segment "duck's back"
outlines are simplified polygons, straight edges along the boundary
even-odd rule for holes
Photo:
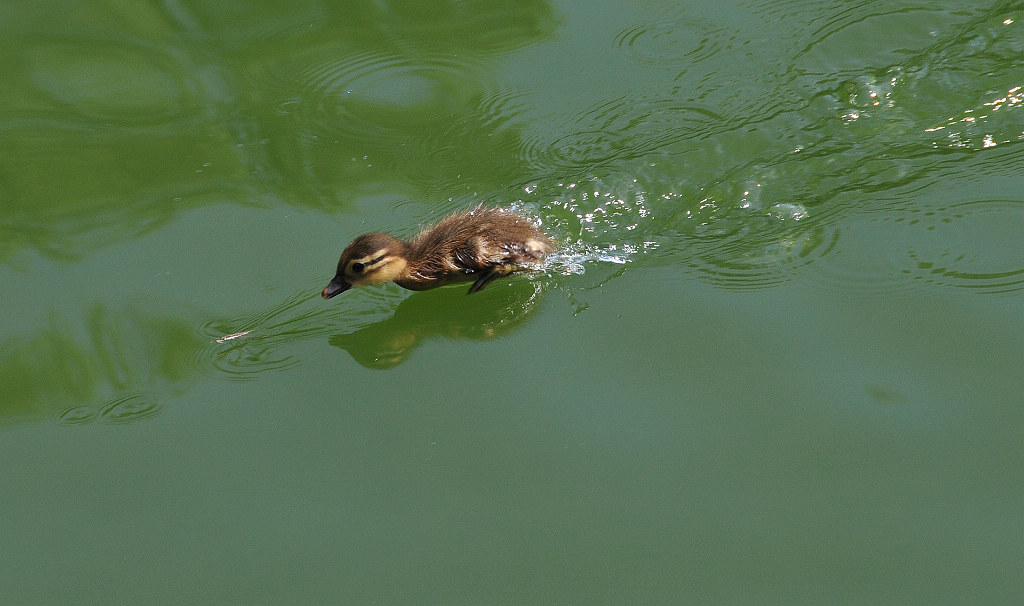
[[[469,275],[499,267],[506,267],[508,272],[524,265],[542,262],[547,254],[555,250],[555,244],[528,219],[514,212],[496,208],[478,208],[473,210],[452,214],[421,232],[409,242],[409,256],[419,275],[449,282],[461,279],[472,279]]]

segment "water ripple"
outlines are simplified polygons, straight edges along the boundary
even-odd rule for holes
[[[482,123],[491,125],[494,130],[499,130],[521,116],[528,109],[528,104],[522,91],[500,89],[482,93],[475,105],[475,113],[481,117]]]
[[[695,246],[690,264],[698,273],[712,283],[726,288],[743,290],[766,288],[790,281],[799,274],[798,270],[805,268],[831,252],[838,242],[839,233],[834,227],[822,225],[812,229],[794,230],[781,230],[769,229],[759,232],[747,232],[729,241],[717,243],[712,246]]]
[[[207,343],[194,352],[196,363],[202,373],[215,378],[237,381],[255,380],[267,372],[278,372],[294,367],[299,363],[299,358],[287,351],[287,346],[297,340],[325,337],[335,332],[337,323],[357,328],[380,320],[392,312],[395,304],[393,293],[383,288],[365,290],[358,311],[342,306],[334,306],[326,310],[320,305],[319,290],[311,288],[294,293],[279,304],[251,315],[234,319],[209,321],[199,328]]]
[[[728,38],[724,30],[705,22],[679,19],[636,24],[626,27],[616,35],[613,42],[630,60],[642,65],[657,67],[696,63],[712,57],[720,51]]]
[[[843,233],[856,245],[849,247],[841,247],[837,255],[816,274],[816,279],[843,293],[893,294],[929,286],[951,287],[983,294],[1013,293],[1024,289],[1024,242],[1017,235],[1024,230],[1024,200],[986,199],[955,203],[939,207],[907,208],[869,214],[859,220],[848,221]],[[1001,246],[993,247],[991,242],[999,242]]]
[[[916,232],[916,237],[908,240],[906,255],[908,263],[904,271],[915,279],[926,283],[957,287],[985,293],[1004,293],[1024,289],[1024,241],[1019,236],[1024,230],[1024,200],[977,200],[950,205],[933,211],[909,213],[904,223]],[[990,242],[1001,242],[1000,247],[992,247]]]
[[[277,316],[286,315],[304,302],[312,299],[310,292],[294,293],[279,305],[244,318],[237,318],[229,321],[217,320],[208,322],[201,327],[201,332],[207,339],[207,345],[198,349],[196,353],[200,369],[205,373],[234,380],[253,380],[262,372],[286,369],[295,365],[297,361],[291,356],[279,352],[278,346],[282,334],[289,331],[278,331],[282,326]]]
[[[558,138],[551,138],[550,133],[531,131],[523,134],[521,153],[535,173],[563,177],[581,170],[592,171],[597,167],[608,166],[642,157],[677,143],[702,139],[713,133],[726,129],[727,119],[703,105],[676,99],[660,99],[623,95],[613,99],[599,103],[581,115],[572,117],[576,128],[557,130]]]
[[[98,407],[84,405],[72,407],[65,410],[58,416],[58,421],[63,424],[70,425],[78,425],[90,423],[97,420],[109,423],[122,424],[150,418],[159,414],[162,407],[151,395],[140,393],[133,393],[120,396]]]
[[[153,399],[144,394],[132,394],[117,398],[101,407],[100,416],[103,420],[113,423],[126,423],[144,419],[157,415],[162,407]]]
[[[423,129],[414,139],[404,142],[407,151],[402,155],[420,159],[405,166],[405,171],[427,197],[451,199],[460,195],[473,195],[479,188],[479,175],[486,175],[489,180],[501,181],[504,174],[509,181],[521,174],[521,166],[513,158],[526,157],[522,137],[523,125],[522,116],[526,109],[522,91],[504,89],[486,92],[474,97],[464,108],[449,111],[429,129]],[[514,154],[510,150],[521,150]]]
[[[89,406],[82,405],[69,408],[63,411],[58,417],[59,422],[63,424],[70,425],[86,424],[92,422],[98,414],[98,410]]]
[[[381,144],[380,137],[401,145],[412,130],[421,130],[449,112],[460,109],[466,100],[460,83],[478,71],[477,63],[463,58],[434,57],[414,59],[396,54],[369,51],[355,54],[343,53],[325,61],[319,53],[307,61],[298,60],[275,67],[264,77],[269,80],[279,79],[298,80],[293,85],[299,90],[279,104],[278,114],[300,113],[309,129],[320,137],[335,137],[346,136]],[[300,67],[295,74],[291,72],[297,62]]]

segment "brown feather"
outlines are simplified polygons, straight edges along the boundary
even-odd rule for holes
[[[546,255],[556,249],[556,243],[539,230],[529,219],[512,211],[496,208],[478,208],[455,213],[422,230],[408,241],[401,241],[385,234],[367,234],[356,239],[342,254],[335,280],[355,286],[390,280],[409,290],[423,290],[461,281],[476,281],[470,292],[481,289],[493,279],[543,261]],[[353,262],[370,262],[361,272],[353,272]]]

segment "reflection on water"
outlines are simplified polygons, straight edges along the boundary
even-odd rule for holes
[[[147,312],[116,310],[95,306],[81,323],[55,317],[49,325],[28,338],[10,338],[5,341],[0,362],[0,376],[4,377],[5,396],[0,407],[0,424],[56,417],[63,423],[78,424],[97,420],[120,423],[151,417],[160,411],[164,399],[182,394],[197,379],[193,364],[193,352],[202,345],[200,337],[188,322],[171,314],[157,315]],[[160,305],[151,302],[137,309],[158,310]]]
[[[336,29],[310,35],[303,45],[283,53],[271,46],[248,58],[257,87],[276,111],[264,117],[271,133],[267,150],[285,182],[280,185],[297,193],[293,203],[331,208],[378,193],[383,182],[391,189],[402,183],[411,198],[442,199],[482,189],[482,184],[504,174],[509,182],[521,173],[522,160],[514,154],[522,125],[510,125],[513,116],[493,113],[491,93],[495,56],[551,36],[557,24],[548,2],[533,0],[509,5],[497,2],[433,5],[396,4],[360,6],[355,15],[337,15]]]
[[[505,282],[469,296],[463,288],[444,288],[411,294],[395,294],[393,288],[383,286],[360,289],[357,296],[347,297],[344,303],[326,302],[308,293],[297,294],[269,311],[246,318],[208,323],[202,328],[209,344],[196,350],[198,369],[212,377],[233,380],[252,380],[269,371],[286,370],[299,362],[287,352],[287,346],[299,340],[327,338],[330,344],[345,350],[359,363],[370,368],[391,368],[401,363],[425,340],[438,337],[481,340],[499,337],[521,326],[534,310],[550,282],[540,281],[526,282],[519,279]],[[245,330],[226,334],[222,331],[243,326]]]
[[[86,3],[76,9],[74,20],[33,18],[30,27],[0,26],[6,38],[0,47],[14,66],[0,86],[0,131],[0,181],[4,188],[4,220],[0,225],[0,261],[29,248],[66,260],[159,227],[190,207],[287,199],[298,205],[337,207],[376,190],[396,172],[433,179],[442,165],[448,191],[470,170],[430,160],[445,144],[488,172],[510,172],[517,164],[505,135],[493,138],[492,117],[480,119],[473,101],[484,94],[491,57],[549,36],[557,25],[547,1],[505,3],[487,0],[466,5],[370,4],[329,8],[315,1],[281,7],[248,3],[133,5]],[[488,154],[466,153],[459,138],[494,142]]]
[[[65,118],[92,119],[139,125],[165,123],[197,109],[196,99],[188,95],[178,84],[183,76],[180,65],[161,55],[145,48],[96,43],[76,44],[69,41],[64,43],[42,43],[24,50],[35,89],[42,97],[71,110],[63,112]]]
[[[285,370],[299,363],[287,346],[306,339],[325,339],[350,353],[359,363],[371,368],[390,368],[403,362],[425,339],[438,338],[485,340],[500,337],[520,327],[530,316],[550,282],[516,279],[468,296],[463,288],[443,288],[402,298],[386,287],[362,289],[354,304],[334,305],[323,302],[314,288],[291,296],[273,308],[242,318],[205,323],[198,331],[172,313],[155,313],[159,305],[143,305],[146,314],[116,313],[96,306],[80,327],[60,319],[28,340],[8,340],[4,345],[5,354],[0,360],[0,375],[5,376],[5,397],[0,414],[0,424],[52,418],[70,426],[94,422],[123,423],[157,416],[167,398],[180,396],[202,375],[229,381],[254,379],[269,372]],[[224,332],[244,325],[245,331]]]
[[[520,327],[530,316],[539,300],[544,289],[543,282],[510,284],[506,287],[492,287],[470,296],[461,295],[448,288],[414,294],[400,303],[391,318],[372,324],[350,333],[336,334],[329,338],[330,344],[345,350],[359,363],[367,368],[388,369],[404,362],[416,347],[426,339],[437,338],[484,340],[499,337]]]

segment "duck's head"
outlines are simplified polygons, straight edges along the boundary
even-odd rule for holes
[[[336,275],[324,289],[321,294],[323,298],[331,298],[351,288],[388,282],[399,278],[406,269],[405,244],[393,237],[382,233],[364,234],[355,239],[342,253],[338,263]]]

